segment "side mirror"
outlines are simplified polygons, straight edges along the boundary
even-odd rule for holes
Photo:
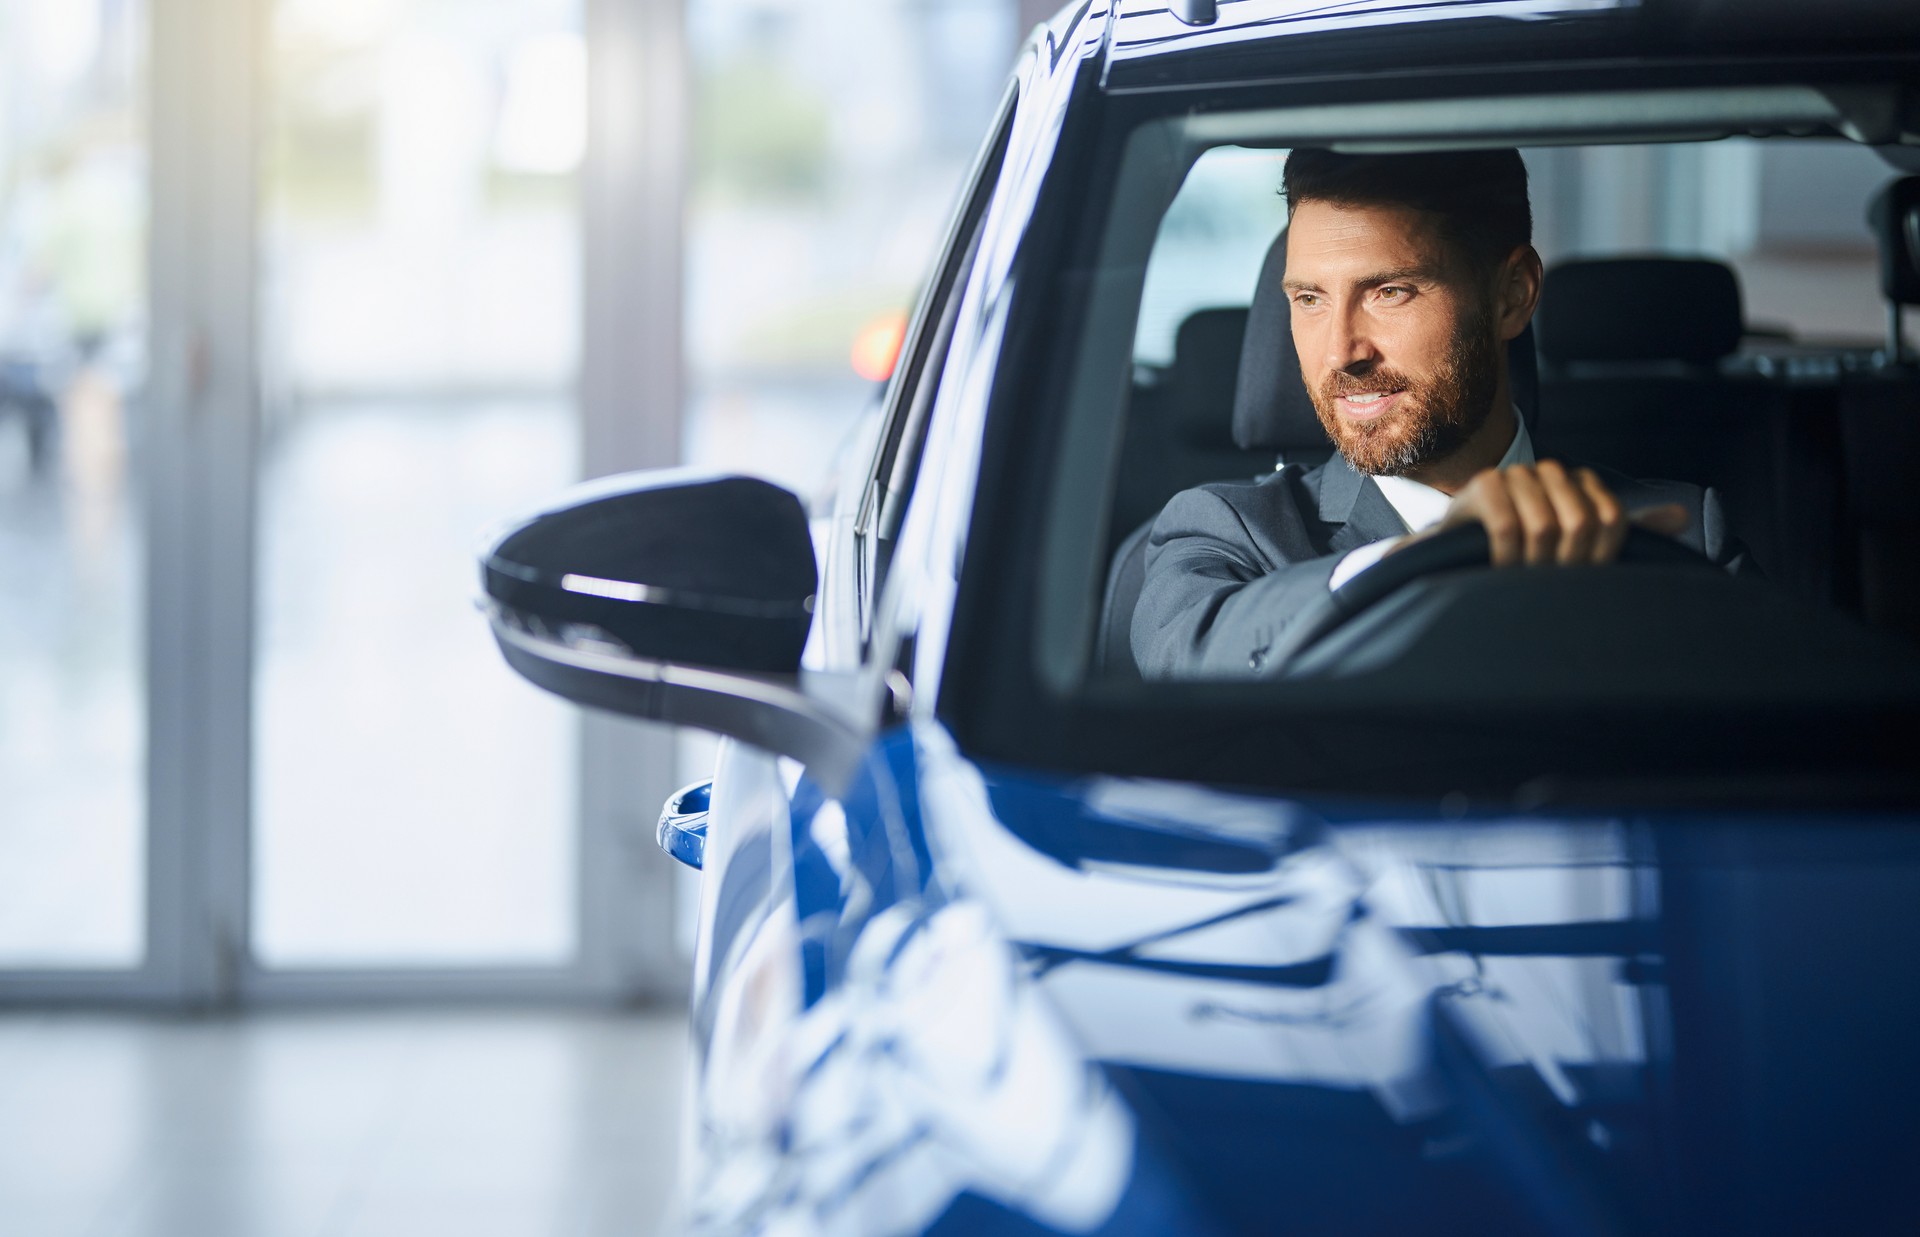
[[[509,634],[575,650],[624,653],[646,661],[760,673],[797,673],[808,634],[818,579],[806,510],[796,496],[763,480],[674,471],[631,474],[586,484],[498,535],[482,556],[482,584],[496,633],[516,670],[570,697],[545,675],[536,678],[508,646]]]

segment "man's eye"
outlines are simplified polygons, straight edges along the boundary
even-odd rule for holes
[[[1391,302],[1404,300],[1408,297],[1410,290],[1402,287],[1390,286],[1379,289],[1378,295],[1383,299]]]
[[[1302,307],[1310,307],[1318,302],[1318,298],[1314,294],[1306,293],[1300,293],[1295,295],[1294,300],[1295,304]]]

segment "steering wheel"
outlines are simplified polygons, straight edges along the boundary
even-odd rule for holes
[[[1313,604],[1270,652],[1263,678],[1282,675],[1307,652],[1369,610],[1417,580],[1446,572],[1491,567],[1490,541],[1483,525],[1469,522],[1393,552]],[[1637,527],[1631,527],[1615,562],[1626,564],[1720,570],[1713,561],[1678,540]]]

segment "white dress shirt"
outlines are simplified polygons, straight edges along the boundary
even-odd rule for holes
[[[1360,572],[1373,565],[1409,535],[1427,530],[1442,519],[1451,503],[1451,496],[1434,488],[1402,476],[1376,476],[1373,480],[1408,530],[1407,534],[1373,542],[1350,551],[1336,566],[1330,579],[1330,588],[1338,589]],[[1514,439],[1496,467],[1504,468],[1517,464],[1535,463],[1535,454],[1525,420],[1515,408],[1516,430]]]

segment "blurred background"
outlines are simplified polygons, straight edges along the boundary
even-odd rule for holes
[[[709,743],[582,715],[508,672],[474,609],[474,553],[489,525],[577,478],[681,460],[747,470],[814,494],[876,386],[854,353],[909,307],[1021,38],[1053,5],[1010,0],[0,0],[0,1234],[645,1233],[666,1214],[678,1130],[690,890],[650,837],[665,792],[705,774]],[[1872,245],[1852,206],[1884,171],[1855,150],[1714,147],[1530,153],[1546,257],[1645,249],[1716,253],[1741,271],[1751,318],[1817,337],[1878,335]],[[1245,185],[1278,183],[1269,157],[1204,161],[1163,231],[1194,258],[1156,275],[1140,355],[1152,360],[1190,308],[1244,302],[1279,203]]]
[[[876,386],[853,365],[854,342],[908,308],[1024,33],[1046,7],[1006,0],[710,0],[683,7],[646,0],[0,0],[0,1234],[647,1232],[666,1209],[677,1139],[690,896],[650,837],[665,792],[702,775],[711,745],[581,715],[507,671],[474,608],[474,554],[489,526],[577,478],[676,459],[748,469],[812,493]],[[665,358],[630,341],[663,317],[677,324]],[[590,269],[641,286],[595,289]]]

